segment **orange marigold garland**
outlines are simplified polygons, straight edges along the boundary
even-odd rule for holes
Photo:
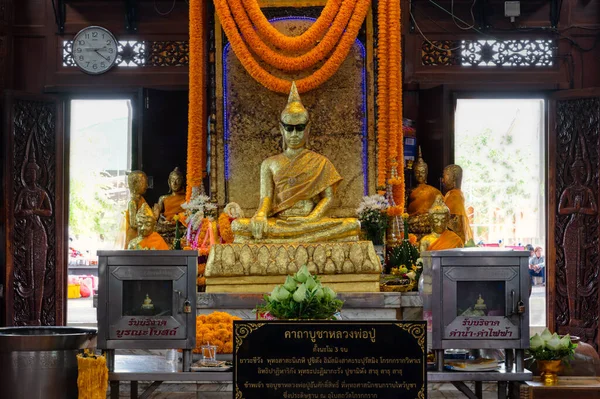
[[[387,173],[388,169],[387,164],[387,149],[388,113],[388,92],[387,87],[388,83],[387,74],[387,65],[389,53],[388,47],[387,20],[387,16],[388,0],[380,0],[378,4],[378,14],[377,18],[379,31],[378,32],[377,52],[378,66],[378,93],[377,97],[378,115],[377,127],[378,135],[377,139],[378,143],[378,151],[377,166],[378,170],[377,179],[377,187],[383,187],[386,185]]]
[[[258,0],[243,0],[242,2],[250,19],[260,34],[268,40],[274,45],[282,50],[291,51],[305,50],[315,45],[325,34],[332,24],[344,0],[328,0],[320,16],[305,32],[298,36],[293,37],[289,37],[283,34],[274,28],[262,12],[259,5]]]
[[[219,234],[221,238],[222,243],[233,243],[234,239],[234,235],[231,228],[231,222],[229,216],[225,213],[221,213],[218,219],[218,224]]]
[[[291,56],[282,55],[271,49],[256,32],[243,7],[242,0],[228,0],[230,9],[241,33],[252,51],[268,64],[281,70],[288,71],[301,71],[312,67],[326,57],[336,45],[344,32],[344,30],[354,11],[357,0],[348,0],[340,9],[338,15],[333,24],[319,43],[312,49],[306,53],[300,56]]]
[[[243,66],[252,77],[268,89],[280,93],[287,94],[291,86],[291,82],[274,76],[259,65],[248,49],[237,28],[227,4],[226,0],[214,0],[215,6],[225,32],[230,41],[233,50]],[[319,69],[309,76],[296,81],[298,92],[307,92],[319,86],[333,76],[347,56],[359,31],[370,5],[370,0],[358,0],[353,14],[347,28],[334,52]]]
[[[404,141],[403,132],[403,118],[402,95],[402,54],[401,31],[401,7],[399,1],[392,1],[390,13],[390,38],[392,42],[391,53],[393,60],[392,64],[395,68],[390,69],[390,87],[395,89],[389,94],[396,107],[396,112],[390,116],[394,122],[394,131],[397,138],[395,145],[396,147],[395,151],[397,155],[397,169],[399,181],[393,185],[393,194],[395,203],[404,210],[405,204],[404,158],[403,141]]]
[[[200,186],[202,182],[205,165],[205,134],[207,121],[204,98],[206,91],[205,83],[206,79],[205,60],[206,45],[204,24],[205,16],[205,0],[189,0],[189,97],[188,120],[187,165],[187,183],[186,198],[188,202],[191,197],[192,188]]]

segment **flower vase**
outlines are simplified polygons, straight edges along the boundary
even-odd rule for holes
[[[562,360],[537,360],[538,366],[543,384],[549,386],[556,385],[558,380],[558,374],[562,369]]]

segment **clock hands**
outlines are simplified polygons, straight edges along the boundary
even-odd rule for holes
[[[101,54],[99,53],[101,52],[97,51],[102,49],[94,49],[95,52],[107,61],[108,61],[110,60]]]

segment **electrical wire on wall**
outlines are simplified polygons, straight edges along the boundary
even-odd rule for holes
[[[164,12],[160,10],[159,9],[157,5],[157,0],[154,0],[153,4],[154,6],[154,8],[157,13],[158,14],[162,16],[166,16],[170,15],[173,11],[175,7],[176,3],[177,0],[173,0],[173,2],[170,9],[168,11]]]

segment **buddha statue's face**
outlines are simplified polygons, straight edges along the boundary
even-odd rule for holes
[[[456,188],[456,181],[454,172],[450,169],[445,169],[443,173],[443,179],[442,179],[444,187],[448,191],[453,189]]]
[[[146,217],[138,219],[138,231],[141,236],[146,237],[147,237],[154,232],[155,221],[153,218],[149,217]]]
[[[287,113],[282,116],[280,123],[280,128],[286,147],[292,149],[297,149],[304,148],[309,135],[310,125],[307,114],[304,112],[299,112],[297,113]]]
[[[442,234],[447,228],[449,220],[449,214],[445,213],[434,213],[429,215],[430,222],[432,227],[432,231],[438,234]]]
[[[181,174],[177,173],[171,173],[168,180],[169,186],[172,192],[176,193],[180,191],[182,191],[181,190],[183,186],[183,177]]]
[[[141,174],[136,174],[136,175],[132,177],[130,175],[130,181],[129,179],[130,187],[130,191],[135,194],[144,195],[147,190],[148,186],[148,182],[146,176]]]
[[[414,167],[414,173],[416,181],[420,184],[422,184],[426,183],[427,179],[428,171],[427,165],[423,163],[416,163]]]

